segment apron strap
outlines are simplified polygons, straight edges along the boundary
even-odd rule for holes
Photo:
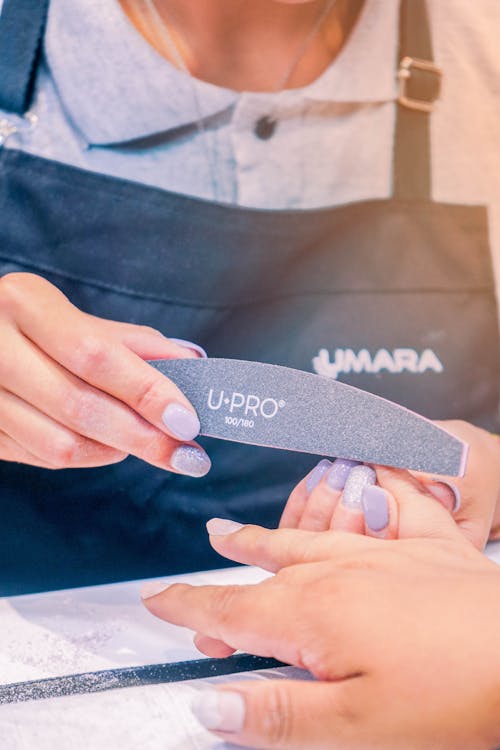
[[[401,0],[400,12],[399,67],[398,75],[400,87],[399,91],[395,137],[393,191],[394,197],[403,200],[430,200],[432,192],[431,169],[430,115],[440,92],[442,72],[434,63],[430,27],[425,0]]]
[[[0,108],[22,116],[30,106],[38,59],[42,45],[42,41],[48,12],[49,0],[4,0],[0,20]]]

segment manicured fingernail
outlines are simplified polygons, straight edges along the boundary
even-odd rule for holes
[[[210,470],[211,466],[211,462],[207,454],[199,446],[182,445],[173,452],[170,463],[171,467],[182,474],[194,477],[201,477],[206,475]]]
[[[330,488],[336,491],[343,490],[351,470],[355,467],[360,465],[359,462],[340,458],[335,460],[327,476],[326,481]]]
[[[387,528],[389,521],[389,507],[387,494],[382,488],[372,485],[364,487],[362,494],[362,507],[368,528],[375,532],[380,532]]]
[[[347,508],[354,511],[362,511],[362,505],[361,501],[363,492],[366,486],[372,485],[376,483],[376,474],[374,470],[367,466],[363,465],[359,465],[351,470],[346,481],[342,497],[342,505]]]
[[[198,417],[193,411],[178,403],[171,403],[164,411],[162,415],[162,421],[174,437],[187,441],[195,439],[199,435],[201,426]]]
[[[199,345],[189,341],[175,338],[170,338],[170,342],[171,341],[180,346],[190,349],[198,354],[202,358],[207,358],[208,356],[206,351]]]
[[[207,522],[206,527],[209,534],[213,536],[224,536],[229,535],[243,528],[243,524],[226,519],[213,518]]]
[[[461,494],[459,489],[453,483],[445,481],[439,478],[432,478],[433,483],[427,486],[428,490],[452,512],[455,513],[460,509],[461,503]]]
[[[306,489],[308,493],[311,493],[314,489],[320,482],[325,474],[330,468],[332,465],[331,461],[323,458],[310,473],[307,478],[306,483]]]
[[[246,707],[244,698],[240,693],[232,691],[206,689],[199,692],[192,701],[191,706],[192,712],[201,724],[208,730],[232,733],[242,731],[245,721]]]
[[[141,589],[140,595],[143,600],[155,596],[168,588],[168,584],[162,581],[150,581],[145,583]]]

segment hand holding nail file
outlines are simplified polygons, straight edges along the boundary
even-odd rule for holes
[[[152,361],[152,365],[174,382],[190,400],[199,415],[202,435],[231,441],[328,456],[334,456],[428,473],[461,476],[465,473],[468,446],[432,422],[390,401],[345,384],[313,374],[281,366],[238,360],[208,358]]]

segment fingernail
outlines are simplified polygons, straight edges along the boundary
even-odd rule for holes
[[[389,521],[389,507],[387,494],[382,488],[372,485],[365,487],[362,493],[362,507],[368,528],[375,532],[380,532],[387,528]]]
[[[141,599],[147,599],[157,595],[168,588],[168,584],[162,581],[149,581],[142,586],[140,593]]]
[[[232,733],[242,731],[245,721],[246,707],[244,699],[240,693],[231,691],[206,689],[199,692],[192,701],[191,706],[192,712],[201,724],[208,730]]]
[[[209,534],[213,536],[224,536],[229,535],[243,528],[243,524],[226,519],[213,518],[207,522],[206,527]]]
[[[351,470],[345,484],[341,502],[343,506],[354,511],[362,511],[362,505],[361,501],[363,492],[366,486],[373,485],[376,483],[376,472],[368,466],[360,465]]]
[[[179,439],[188,441],[192,440],[198,436],[201,428],[198,416],[192,411],[186,407],[178,403],[171,403],[164,411],[162,415],[162,420],[165,425],[172,434]]]
[[[207,454],[200,447],[188,445],[184,445],[177,448],[172,454],[170,463],[172,468],[184,475],[195,477],[201,477],[206,475],[210,470],[211,466],[211,462]]]
[[[306,488],[308,493],[311,493],[314,489],[320,482],[325,474],[330,468],[332,465],[331,461],[323,458],[310,473],[307,478],[306,483]]]
[[[208,356],[206,351],[199,345],[189,341],[175,338],[170,338],[170,342],[171,341],[178,345],[192,350],[199,354],[201,358],[207,358]]]
[[[433,484],[429,484],[427,487],[429,491],[437,499],[442,502],[455,514],[461,507],[461,494],[459,489],[453,484],[438,478],[432,478]]]
[[[329,487],[336,491],[343,490],[351,470],[355,467],[360,465],[359,462],[339,458],[334,461],[326,480]]]

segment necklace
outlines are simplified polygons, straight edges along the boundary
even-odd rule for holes
[[[196,126],[204,151],[209,170],[214,200],[218,200],[217,169],[217,158],[216,150],[205,125],[202,109],[198,94],[197,84],[172,34],[171,28],[172,24],[167,22],[164,16],[158,10],[155,0],[144,0],[149,14],[161,36],[176,66],[189,77],[196,114]],[[290,62],[272,90],[275,93],[283,91],[286,87],[297,66],[309,48],[329,16],[337,0],[326,0],[324,6]],[[276,121],[271,114],[258,119],[255,127],[255,131],[258,137],[265,140],[271,137],[275,131]]]

